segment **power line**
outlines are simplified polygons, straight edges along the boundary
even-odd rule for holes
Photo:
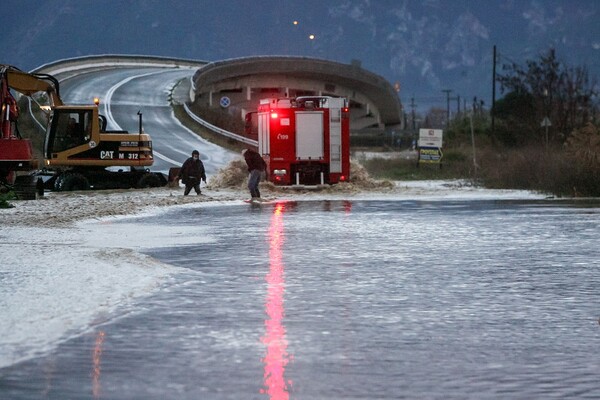
[[[511,58],[502,54],[503,53],[498,52],[497,54],[497,58],[500,59],[504,59],[511,63],[512,64],[516,64],[518,65],[519,63],[515,61]]]

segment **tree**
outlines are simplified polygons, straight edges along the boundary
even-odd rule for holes
[[[571,153],[575,157],[587,168],[596,168],[597,171],[600,167],[600,131],[597,126],[593,125],[592,123],[588,123],[587,125],[579,129],[575,130],[569,138],[566,143],[567,152]]]
[[[531,126],[539,126],[536,115],[535,100],[532,94],[513,91],[507,94],[501,99],[497,101],[494,107],[494,115],[499,119],[495,132],[494,138],[506,145],[515,146],[526,144],[527,140],[531,140],[531,135],[527,136],[526,132],[531,132]]]
[[[539,60],[527,61],[526,68],[514,63],[503,66],[504,74],[499,74],[497,80],[501,86],[501,93],[507,93],[504,99],[500,101],[501,111],[497,117],[508,120],[512,119],[528,127],[529,132],[541,132],[540,124],[547,116],[552,124],[551,139],[564,142],[573,130],[584,126],[592,117],[597,106],[593,100],[598,92],[598,86],[595,80],[591,81],[586,67],[569,67],[557,60],[554,49],[550,49],[547,54],[541,56]],[[527,112],[522,108],[525,103]]]

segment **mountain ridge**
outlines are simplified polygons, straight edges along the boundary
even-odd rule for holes
[[[498,72],[503,63],[516,62],[522,65],[554,47],[559,59],[570,65],[586,66],[593,78],[599,75],[600,44],[599,3],[592,0],[528,0],[524,1],[502,0],[449,2],[441,0],[413,1],[368,0],[314,1],[293,2],[266,0],[258,4],[241,0],[234,0],[214,4],[187,0],[169,3],[153,0],[86,2],[71,0],[47,0],[43,2],[28,0],[8,0],[7,11],[1,17],[10,29],[1,38],[1,61],[28,70],[59,59],[98,54],[143,54],[213,61],[255,55],[294,55],[321,58],[344,63],[359,60],[364,68],[400,85],[400,95],[405,105],[412,96],[419,105],[445,106],[444,88],[470,101],[475,96],[490,103],[492,82],[492,47],[498,45]]]

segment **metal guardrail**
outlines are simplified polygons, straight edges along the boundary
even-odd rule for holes
[[[182,67],[200,67],[209,63],[208,61],[204,61],[181,59],[165,57],[136,55],[93,55],[59,60],[39,66],[30,72],[56,74],[92,68],[114,67],[115,65],[124,66],[171,67],[175,68]]]
[[[189,108],[187,104],[184,104],[184,108],[189,117],[190,117],[195,121],[213,132],[230,138],[246,144],[248,144],[257,147],[259,143],[255,140],[251,139],[245,137],[217,127],[202,119],[193,113]]]

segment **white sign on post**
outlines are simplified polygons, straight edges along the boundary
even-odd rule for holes
[[[549,127],[553,125],[548,117],[545,117],[541,123],[541,127]]]
[[[443,134],[443,130],[439,129],[419,129],[419,140],[418,147],[430,147],[441,148],[442,146]]]

